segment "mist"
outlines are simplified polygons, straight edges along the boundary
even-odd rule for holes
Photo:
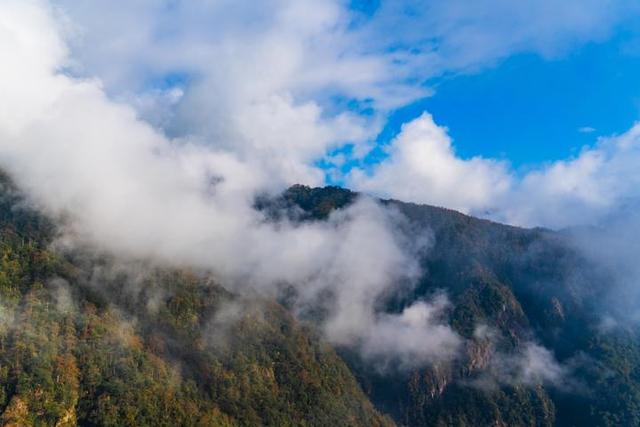
[[[431,248],[429,230],[407,233],[411,226],[397,211],[364,195],[323,221],[273,220],[254,207],[256,195],[275,197],[290,184],[322,185],[326,174],[315,163],[322,159],[338,169],[347,159],[331,152],[347,143],[360,160],[368,151],[388,111],[425,96],[428,90],[416,83],[415,69],[435,58],[430,75],[483,66],[519,48],[501,45],[477,58],[466,41],[451,33],[449,41],[463,44],[463,56],[418,55],[404,62],[363,42],[379,21],[350,32],[349,17],[336,1],[304,9],[288,1],[246,38],[236,34],[244,27],[246,10],[240,10],[224,34],[208,34],[202,22],[194,33],[181,34],[175,44],[156,45],[148,39],[156,25],[151,3],[141,3],[141,12],[152,12],[141,24],[135,50],[123,45],[103,46],[118,28],[111,20],[84,35],[73,19],[95,24],[101,14],[64,4],[68,2],[34,1],[4,1],[0,7],[0,47],[5,55],[0,77],[0,163],[36,207],[55,219],[59,227],[58,245],[93,245],[118,257],[205,270],[235,293],[255,292],[276,298],[284,287],[296,289],[292,310],[302,318],[309,307],[321,307],[325,313],[320,329],[332,344],[357,347],[367,359],[384,366],[394,362],[408,367],[455,358],[464,340],[446,324],[447,297],[443,293],[388,314],[379,304],[386,296],[412,288],[422,273],[418,255]],[[480,158],[459,159],[445,130],[427,113],[407,124],[390,145],[388,158],[371,173],[356,168],[341,176],[347,183],[372,194],[446,206],[519,225],[560,227],[599,221],[635,194],[633,169],[638,128],[584,150],[576,158],[547,165],[519,179],[506,162]],[[620,289],[634,296],[637,271],[631,257],[613,255],[638,253],[625,242],[639,224],[635,221],[604,238],[578,244],[594,259],[618,270]],[[192,84],[144,93],[144,70],[151,68],[162,75],[184,68],[195,72]],[[326,101],[339,96],[370,100],[372,114],[359,114]],[[590,40],[591,19],[578,24],[577,38]],[[525,46],[538,46],[532,31],[520,36]],[[366,79],[355,82],[349,77],[353,69],[366,71]],[[195,18],[182,7],[176,14],[189,23]],[[549,361],[551,357],[533,347],[533,355]],[[291,38],[304,41],[273,49]],[[101,46],[111,53],[104,58],[97,54]],[[335,44],[342,48],[337,55],[328,48]],[[556,28],[544,36],[553,39]]]
[[[640,251],[639,241],[640,235],[640,218],[635,211],[635,204],[631,203],[622,209],[614,212],[604,220],[590,227],[581,227],[569,229],[565,231],[572,246],[593,265],[597,267],[598,271],[605,280],[596,291],[600,292],[602,296],[599,302],[599,314],[603,331],[611,330],[618,327],[633,328],[640,320],[640,312],[636,304],[640,299],[640,267],[637,261],[637,255]]]
[[[452,354],[458,341],[457,335],[430,313],[443,303],[423,301],[396,315],[377,312],[378,300],[399,284],[411,284],[421,273],[415,254],[423,249],[429,238],[406,240],[397,231],[403,221],[397,213],[364,196],[352,205],[331,215],[326,222],[271,221],[253,207],[257,192],[275,191],[269,183],[269,171],[228,151],[217,150],[187,139],[171,139],[140,118],[134,108],[108,99],[99,80],[78,79],[59,73],[69,59],[62,29],[52,10],[40,2],[11,2],[2,4],[0,34],[7,57],[0,81],[0,90],[5,95],[0,122],[0,167],[7,171],[34,204],[60,223],[60,240],[66,245],[95,245],[122,258],[152,260],[169,266],[197,268],[211,272],[219,282],[235,292],[257,291],[274,298],[284,283],[297,289],[296,309],[316,302],[322,294],[330,293],[332,302],[322,328],[327,339],[335,344],[361,343],[366,352],[392,337],[403,337],[399,345],[385,346],[385,358],[408,353],[422,363]],[[419,347],[409,344],[427,337]]]

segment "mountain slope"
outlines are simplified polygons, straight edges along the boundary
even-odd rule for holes
[[[424,273],[413,290],[389,295],[382,305],[390,312],[399,312],[410,304],[445,291],[451,301],[446,321],[465,342],[457,359],[411,370],[374,367],[353,348],[331,348],[316,335],[313,322],[297,322],[282,305],[255,295],[235,296],[204,273],[115,258],[89,249],[52,250],[56,229],[46,218],[28,206],[6,177],[0,177],[0,412],[3,425],[374,425],[536,426],[640,425],[640,338],[631,326],[603,327],[602,302],[607,299],[613,281],[611,272],[583,258],[566,233],[509,227],[439,208],[384,200],[407,220],[406,232],[433,235],[433,246],[420,257]],[[278,199],[259,199],[255,205],[275,219],[286,214],[296,221],[324,221],[332,212],[353,202],[358,194],[333,187],[318,189],[294,185]]]
[[[451,364],[403,372],[375,372],[354,352],[340,350],[377,406],[395,417],[397,422],[408,425],[612,425],[640,425],[640,350],[638,333],[631,327],[603,328],[603,305],[613,285],[612,272],[593,264],[580,253],[566,234],[540,229],[521,229],[474,218],[442,208],[387,201],[387,205],[398,210],[411,224],[412,233],[428,230],[433,233],[433,247],[420,259],[425,272],[413,292],[394,296],[387,301],[388,310],[395,311],[444,289],[453,303],[448,322],[466,341],[464,354]],[[321,220],[332,210],[349,204],[358,195],[338,188],[314,189],[296,185],[283,195],[280,205],[301,208],[306,220]],[[557,365],[551,363],[535,377],[525,364],[553,362],[552,356],[558,359]]]
[[[63,254],[49,250],[54,228],[45,218],[29,209],[4,176],[0,188],[0,419],[3,425],[278,425],[391,425],[392,421],[378,414],[361,390],[347,367],[334,351],[298,323],[278,304],[260,299],[242,300],[243,307],[254,306],[255,310],[233,310],[239,297],[224,290],[205,275],[137,263],[123,263],[104,255],[78,251]]]

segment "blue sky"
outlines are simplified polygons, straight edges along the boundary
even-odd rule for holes
[[[338,184],[376,196],[437,205],[516,224],[559,227],[602,219],[638,195],[635,171],[640,145],[627,142],[640,137],[640,82],[640,3],[636,0],[389,0],[290,0],[236,1],[140,0],[129,4],[100,1],[49,0],[65,14],[65,41],[70,51],[63,72],[74,77],[97,79],[109,99],[133,108],[137,117],[176,144],[195,144],[208,153],[227,160],[211,167],[212,173],[243,185],[277,191],[296,182],[311,185]],[[548,217],[549,206],[564,215]]]
[[[416,118],[425,110],[431,112],[437,124],[447,127],[454,142],[457,154],[464,158],[479,156],[508,160],[516,169],[526,169],[534,165],[575,156],[584,145],[593,145],[599,137],[626,132],[640,117],[640,50],[634,50],[626,31],[605,42],[592,42],[560,57],[548,59],[536,54],[517,54],[479,72],[446,76],[429,82],[434,91],[434,95],[392,112],[388,122],[378,140],[384,145],[399,132],[401,125]],[[380,157],[370,157],[374,163]]]
[[[640,6],[633,0],[570,0],[560,3],[549,0],[527,0],[520,3],[498,0],[440,2],[431,0],[351,0],[346,2],[329,0],[315,4],[300,3],[300,20],[327,13],[327,20],[339,22],[339,15],[328,11],[334,5],[351,23],[342,33],[330,25],[300,36],[327,43],[326,49],[336,49],[336,58],[326,58],[330,67],[339,65],[340,57],[372,56],[390,63],[373,80],[354,90],[364,69],[359,67],[347,78],[354,79],[338,90],[332,77],[312,88],[301,85],[277,89],[303,95],[297,102],[316,100],[329,115],[348,110],[364,115],[377,114],[384,129],[373,138],[379,146],[363,162],[370,167],[386,157],[381,149],[399,133],[402,125],[428,111],[437,125],[447,127],[458,156],[465,158],[480,156],[508,161],[516,170],[525,170],[540,164],[575,156],[584,145],[593,145],[598,137],[626,132],[640,116],[640,36]],[[137,7],[113,9],[108,2],[98,1],[94,5],[80,6],[73,1],[59,0],[67,13],[83,27],[84,36],[74,52],[84,67],[79,74],[97,75],[111,94],[166,91],[174,87],[189,89],[190,83],[215,69],[220,58],[203,58],[200,62],[178,55],[196,43],[204,53],[221,40],[248,43],[253,38],[288,30],[274,18],[287,2],[248,7],[243,2],[206,6],[177,1],[159,2],[142,1]],[[405,99],[392,99],[397,86],[403,86]],[[306,74],[321,64],[311,64],[299,71]],[[350,153],[350,145],[330,152]],[[342,44],[331,37],[348,36]],[[420,97],[419,88],[433,95]],[[156,122],[155,111],[145,117]],[[250,79],[263,79],[265,74],[258,73]],[[373,108],[361,110],[372,99]],[[222,25],[212,25],[227,15]],[[235,52],[242,61],[243,51]],[[397,51],[405,56],[393,57]]]

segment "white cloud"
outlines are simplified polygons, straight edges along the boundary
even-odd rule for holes
[[[494,387],[499,384],[534,386],[539,384],[554,386],[560,388],[568,388],[575,385],[570,377],[571,366],[560,364],[552,353],[544,347],[532,342],[522,344],[521,349],[509,354],[498,352],[493,355],[486,372],[481,375],[473,384],[482,387]],[[572,359],[571,363],[576,363]]]
[[[431,93],[424,82],[443,73],[477,70],[513,53],[528,51],[550,56],[587,42],[606,38],[614,26],[638,11],[633,2],[622,0],[602,2],[598,0],[554,2],[549,0],[513,2],[503,0],[461,1],[383,1],[374,16],[359,15],[342,0],[268,0],[263,2],[155,0],[77,2],[73,0],[52,0],[69,19],[65,28],[73,53],[70,69],[80,75],[100,78],[108,95],[133,103],[146,120],[161,125],[173,135],[196,136],[211,146],[233,152],[254,167],[267,170],[271,186],[302,182],[316,185],[322,183],[323,173],[313,163],[325,156],[326,152],[347,142],[356,143],[356,158],[365,154],[388,111]],[[169,75],[186,76],[178,85],[185,95],[174,102],[161,82]],[[350,100],[373,109],[373,114],[361,115],[344,107]]]
[[[499,202],[500,214],[498,218],[512,223],[528,225],[543,225],[557,228],[577,225],[596,224],[621,209],[632,200],[639,197],[640,174],[636,166],[640,160],[640,125],[636,125],[624,134],[608,138],[601,138],[594,147],[584,149],[577,157],[564,161],[557,161],[525,175],[521,180],[509,198]]]
[[[283,89],[306,93],[340,89],[343,94],[362,99],[372,98],[384,105],[400,105],[416,96],[415,80],[443,72],[483,66],[513,53],[527,50],[549,56],[583,43],[606,38],[613,27],[639,12],[640,7],[632,0],[586,1],[570,0],[559,3],[551,0],[528,0],[517,2],[498,0],[462,1],[402,0],[382,1],[373,16],[365,16],[349,9],[347,2],[336,0],[270,0],[258,3],[230,1],[165,1],[137,0],[128,2],[99,0],[88,3],[69,0],[54,0],[74,21],[74,50],[80,68],[92,75],[99,75],[109,88],[140,90],[149,76],[160,77],[171,71],[195,72],[204,75],[215,75],[224,81],[242,83],[232,89],[255,93]],[[256,76],[253,80],[236,79],[231,73],[239,73],[239,77]]]
[[[399,135],[392,141],[388,151],[389,158],[374,168],[373,173],[369,174],[355,170],[348,183],[359,190],[405,201],[433,204],[452,208],[467,212],[482,209],[490,205],[496,198],[509,190],[510,180],[506,167],[503,163],[478,157],[466,160],[458,158],[453,150],[452,143],[444,128],[437,126],[430,115],[426,113],[404,126]]]
[[[349,182],[355,188],[385,197],[415,202],[439,205],[517,225],[550,227],[557,228],[598,223],[614,213],[639,196],[640,174],[635,166],[640,160],[640,125],[636,125],[622,135],[601,139],[594,147],[586,148],[575,158],[548,163],[519,176],[503,162],[479,157],[464,159],[457,157],[445,129],[436,125],[427,113],[405,125],[388,149],[389,157],[378,165],[369,173],[359,170],[352,171]]]
[[[189,266],[210,270],[228,286],[242,293],[250,288],[273,296],[284,283],[298,289],[300,307],[316,303],[319,295],[331,294],[333,301],[324,330],[330,341],[348,343],[349,338],[376,337],[370,325],[376,321],[386,332],[395,325],[394,317],[380,319],[375,304],[395,286],[415,280],[420,271],[415,258],[416,242],[406,242],[396,228],[401,220],[395,213],[364,197],[347,209],[334,213],[328,221],[296,224],[284,220],[274,225],[253,208],[255,190],[270,179],[271,168],[259,166],[240,152],[218,150],[183,139],[174,141],[138,118],[135,109],[107,98],[99,81],[74,79],[58,72],[67,60],[59,26],[46,2],[9,0],[0,3],[0,30],[4,59],[0,75],[1,103],[7,112],[0,117],[0,167],[10,173],[31,198],[51,215],[65,218],[67,239],[96,243],[119,256],[159,260],[170,265]],[[301,107],[293,115],[315,120],[319,113],[312,107]],[[425,361],[438,352],[422,347],[420,353]],[[272,110],[285,110],[291,106],[276,99]],[[304,132],[316,132],[319,128],[302,126],[297,136],[304,138]],[[264,153],[256,149],[267,161],[280,153]],[[285,131],[277,128],[275,134],[264,134],[265,139]],[[406,349],[397,347],[392,353],[402,354]],[[306,145],[291,149],[310,150]]]
[[[351,51],[345,11],[337,1],[310,2],[306,1],[273,0],[257,4],[227,1],[161,2],[146,0],[122,3],[108,1],[84,2],[55,1],[74,24],[70,33],[74,61],[71,70],[76,74],[100,77],[109,96],[136,104],[144,118],[161,125],[171,134],[198,138],[210,146],[231,152],[254,167],[267,170],[271,187],[297,182],[321,185],[324,174],[312,165],[331,148],[348,141],[359,143],[372,137],[376,130],[375,118],[369,119],[345,112],[327,114],[313,95],[333,96],[339,93],[360,92],[363,98],[379,86],[384,90],[389,72],[389,61],[383,57],[367,57]],[[172,75],[185,76],[177,83],[183,95],[178,99],[167,97],[164,80]]]
[[[403,46],[409,46],[422,53],[408,58],[420,62],[426,59],[432,73],[470,70],[485,66],[516,52],[533,52],[549,57],[558,55],[585,42],[601,40],[609,36],[612,29],[640,11],[640,6],[634,1],[569,0],[561,2],[550,0],[526,0],[515,2],[504,0],[482,0],[471,2],[463,0],[454,0],[445,2],[433,1],[400,0],[396,1],[383,1],[375,19],[370,23],[373,39],[376,43],[381,34],[387,42]],[[385,32],[385,28],[395,30]]]
[[[363,334],[363,338],[361,344],[364,354],[382,370],[391,369],[405,369],[419,367],[427,362],[450,361],[457,356],[463,340],[446,325],[441,318],[450,304],[445,294],[434,297],[432,302],[418,301],[407,307],[400,314],[384,314],[376,321],[371,322],[367,334]],[[398,358],[397,348],[405,349]]]
[[[398,216],[367,198],[334,215],[326,223],[270,224],[251,207],[255,191],[296,182],[322,183],[322,171],[312,164],[330,149],[354,141],[358,157],[365,153],[387,110],[425,95],[424,78],[444,72],[474,69],[516,51],[529,50],[551,55],[562,47],[602,37],[619,18],[618,7],[604,10],[595,2],[582,11],[571,1],[546,23],[548,3],[530,3],[522,10],[506,2],[488,2],[466,9],[459,3],[417,3],[420,18],[409,24],[397,10],[383,15],[399,21],[386,24],[381,13],[361,23],[339,1],[274,0],[257,4],[226,1],[167,2],[55,1],[55,8],[43,0],[6,0],[0,3],[0,45],[4,58],[0,74],[0,163],[47,212],[68,218],[69,233],[82,240],[96,242],[123,256],[147,257],[209,269],[239,290],[246,285],[272,294],[283,282],[298,287],[302,306],[328,291],[336,298],[324,331],[333,342],[344,343],[356,337],[372,354],[387,358],[387,350],[429,361],[456,347],[457,336],[437,319],[442,302],[418,303],[397,315],[384,315],[375,310],[377,300],[400,282],[410,282],[418,273],[413,250],[395,231]],[[598,217],[635,194],[638,128],[583,152],[578,158],[554,164],[517,179],[502,162],[482,158],[458,159],[446,132],[425,115],[406,125],[390,147],[390,157],[369,176],[356,173],[350,179],[362,189],[408,200],[439,204],[471,212],[493,211],[496,216],[516,223],[560,225]],[[354,99],[375,109],[373,115],[361,115],[340,104]],[[185,73],[188,80],[168,89],[156,82],[173,73]],[[496,27],[494,13],[514,12],[517,19]],[[434,10],[438,26],[429,25]]]
[[[596,129],[592,127],[588,126],[586,126],[578,128],[578,132],[583,133],[592,133],[596,131]]]

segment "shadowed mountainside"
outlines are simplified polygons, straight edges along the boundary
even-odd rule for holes
[[[447,293],[452,303],[448,318],[449,323],[466,341],[464,354],[450,364],[402,372],[379,372],[371,369],[353,350],[340,349],[368,394],[380,409],[393,415],[397,422],[408,425],[569,425],[640,425],[640,349],[637,332],[630,326],[619,325],[613,329],[603,328],[604,303],[613,284],[612,273],[586,260],[575,247],[568,233],[513,227],[471,217],[446,209],[392,201],[384,201],[409,220],[411,234],[429,230],[433,235],[433,247],[420,259],[425,274],[412,292],[392,296],[385,302],[389,311],[400,311],[412,302],[429,297],[441,289]],[[331,210],[345,206],[358,196],[354,193],[333,187],[322,189],[293,186],[283,196],[279,207],[287,206],[304,220],[323,220]],[[506,375],[502,369],[514,360],[512,354],[524,358],[523,362],[536,363],[540,361],[527,359],[529,349],[544,347],[557,359],[562,378],[526,377],[528,371]]]

